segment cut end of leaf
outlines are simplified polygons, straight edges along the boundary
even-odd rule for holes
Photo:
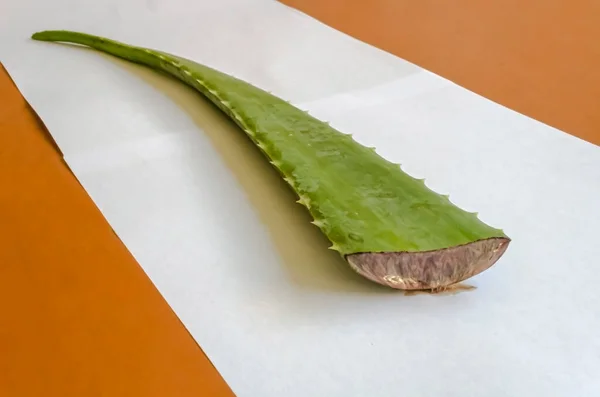
[[[346,259],[354,270],[371,281],[397,289],[408,290],[429,290],[438,291],[443,290],[478,274],[492,266],[505,252],[510,242],[510,238],[490,238],[459,246],[432,251],[418,252],[393,252],[371,253],[359,253],[347,255]]]

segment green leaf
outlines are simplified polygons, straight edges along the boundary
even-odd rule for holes
[[[316,225],[332,243],[331,249],[338,251],[356,271],[375,282],[402,289],[443,289],[483,271],[495,263],[506,249],[510,240],[503,232],[480,221],[476,215],[458,208],[448,198],[429,189],[422,180],[414,178],[402,171],[399,165],[390,162],[378,155],[373,148],[364,147],[345,134],[281,99],[249,83],[190,60],[152,49],[137,47],[89,34],[66,31],[43,31],[31,36],[36,40],[77,43],[167,73],[199,91],[237,124],[263,153],[299,197],[298,202],[310,212]]]

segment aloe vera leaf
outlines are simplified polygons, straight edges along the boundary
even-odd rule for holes
[[[64,42],[84,45],[109,54],[168,73],[198,91],[212,102],[243,130],[296,193],[300,204],[307,208],[314,219],[312,223],[320,229],[332,243],[331,249],[338,251],[354,270],[372,281],[398,289],[444,289],[486,270],[503,255],[510,241],[503,231],[492,227],[479,220],[476,214],[467,212],[454,205],[448,198],[429,189],[422,180],[416,179],[402,171],[399,165],[382,158],[371,148],[364,147],[345,134],[279,98],[253,85],[204,65],[164,52],[130,45],[90,34],[61,30],[39,32],[32,35],[33,40]]]

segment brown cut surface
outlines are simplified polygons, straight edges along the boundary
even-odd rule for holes
[[[113,231],[61,159],[50,139],[4,70],[0,68],[0,247],[0,397],[82,397],[95,396],[126,397],[205,396],[218,397],[233,396],[232,392]]]
[[[392,252],[362,253],[350,254],[346,258],[353,269],[370,280],[393,288],[405,290],[431,290],[435,292],[445,290],[484,271],[493,265],[505,252],[510,242],[509,238],[490,238],[463,245],[430,251],[416,252]]]
[[[443,1],[433,0],[279,0],[283,3],[296,8],[347,34],[408,60],[507,107],[593,143],[600,145],[600,0],[488,0],[484,1],[466,0]]]

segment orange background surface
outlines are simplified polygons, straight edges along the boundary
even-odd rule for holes
[[[69,170],[49,138],[1,67],[0,70],[0,246],[0,397],[9,396],[229,396],[233,394],[115,234]],[[424,67],[504,105],[600,145],[600,1],[509,0],[471,1],[337,0],[283,0],[334,27]]]
[[[594,0],[409,0],[280,0],[285,4],[292,6],[341,31],[401,57],[505,106],[566,132],[600,145],[600,1]]]
[[[0,396],[4,397],[179,396],[234,396],[231,391],[113,231],[62,160],[51,140],[4,70],[0,69],[0,235]]]

